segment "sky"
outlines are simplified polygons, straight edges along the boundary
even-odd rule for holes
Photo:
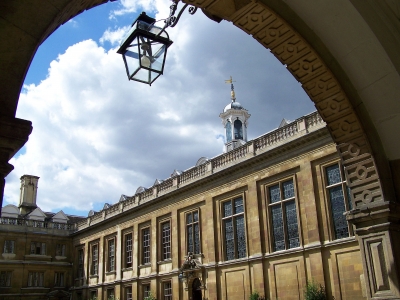
[[[247,131],[249,141],[278,127],[282,119],[294,120],[316,109],[297,81],[273,55],[248,34],[226,21],[217,23],[209,19],[199,10],[192,16],[185,11],[176,27],[166,29],[173,43],[168,49],[164,72],[151,86],[128,80],[121,55],[116,53],[120,42],[132,23],[143,10],[158,21],[168,17],[170,0],[123,0],[102,5],[82,13],[58,28],[39,48],[28,71],[19,100],[16,117],[32,121],[33,131],[24,147],[9,161],[15,168],[7,177],[3,205],[12,204],[19,205],[20,177],[25,174],[39,176],[37,204],[43,211],[52,212],[62,211],[68,214],[86,216],[90,210],[100,211],[106,203],[113,204],[119,201],[121,195],[134,195],[138,187],[151,187],[157,179],[166,179],[176,170],[188,170],[202,157],[212,158],[223,153],[225,140],[224,131],[219,115],[230,100],[230,85],[224,82],[233,76],[236,98],[251,115]]]

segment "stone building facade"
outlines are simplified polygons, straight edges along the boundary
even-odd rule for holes
[[[339,155],[326,126],[317,112],[290,122],[283,122],[283,126],[257,139],[246,142],[230,151],[211,159],[201,158],[194,167],[184,171],[174,171],[170,178],[155,182],[151,188],[140,187],[133,196],[122,196],[118,203],[111,205],[106,204],[101,212],[90,211],[87,218],[78,219],[58,212],[57,222],[46,214],[42,227],[35,226],[28,218],[36,211],[35,215],[40,215],[37,208],[25,216],[19,215],[17,223],[3,214],[2,220],[0,242],[5,247],[0,262],[1,287],[0,298],[10,295],[26,296],[20,299],[49,299],[57,294],[60,299],[69,295],[74,299],[143,299],[151,293],[158,299],[246,299],[255,291],[269,299],[302,299],[306,283],[313,280],[325,286],[329,296],[338,299],[365,299],[366,295],[362,254],[352,226],[346,221],[346,212],[352,208]],[[30,255],[32,241],[46,243],[46,251]],[[14,241],[14,257],[5,254],[7,241]],[[39,273],[40,286],[31,287],[34,272]],[[64,256],[56,255],[60,244],[65,246]],[[224,118],[230,110],[244,109],[234,105],[224,111]],[[7,286],[4,280],[8,275],[12,284]],[[57,227],[61,220],[70,227]],[[59,282],[62,273],[63,287]]]

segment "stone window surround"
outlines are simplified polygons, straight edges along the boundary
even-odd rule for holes
[[[341,161],[337,159],[320,164],[320,171],[322,179],[322,183],[323,185],[321,189],[324,194],[324,203],[327,212],[325,217],[328,223],[328,232],[330,241],[334,241],[340,239],[335,237],[334,222],[333,217],[331,211],[331,202],[330,197],[328,193],[328,187],[326,169],[331,166],[337,164],[339,165],[340,173],[342,181],[340,184],[342,187],[343,195],[344,193],[346,211],[349,211],[349,203],[348,194],[346,190],[347,188],[345,173]],[[354,236],[353,226],[348,222],[349,237]]]
[[[99,273],[99,263],[100,245],[100,241],[98,240],[94,240],[96,241],[91,241],[89,244],[90,257],[89,262],[89,273],[91,278],[94,277],[98,277]],[[94,258],[95,258],[93,254],[93,252],[97,246],[97,258],[95,261]],[[97,265],[97,270],[95,273],[94,267],[94,263],[98,264]]]
[[[223,204],[229,201],[233,202],[236,199],[242,198],[243,204],[244,227],[245,240],[246,248],[246,258],[248,254],[248,243],[247,239],[248,235],[247,233],[246,214],[246,196],[244,191],[231,191],[224,198],[218,199],[219,203],[218,208],[219,206],[220,232],[220,243],[222,248],[221,257],[222,261],[228,261],[227,257],[226,256],[226,244],[225,237],[224,218],[223,213],[224,211]],[[236,234],[234,239],[235,247],[235,258],[228,260],[230,261],[237,260],[241,260],[237,256],[237,241]],[[234,214],[230,217],[235,217],[237,214]]]
[[[138,260],[140,263],[139,268],[142,267],[146,267],[150,265],[151,263],[151,236],[152,232],[151,227],[151,222],[149,221],[139,225],[139,260]],[[149,244],[149,248],[148,250],[144,248],[144,233],[145,229],[147,231],[148,229],[149,241],[148,239]],[[145,251],[149,253],[149,256],[145,258]]]
[[[117,247],[117,238],[115,233],[104,238],[104,251],[105,255],[104,256],[105,260],[106,274],[115,274],[116,272],[116,255],[118,250]],[[113,248],[114,246],[113,252],[113,256],[111,256],[112,259],[113,257],[113,265],[110,265],[111,261],[110,262],[110,243],[113,243]]]
[[[130,227],[130,229],[123,231],[122,236],[122,242],[123,242],[122,246],[123,252],[122,250],[123,262],[123,268],[121,269],[125,270],[132,269],[133,265],[134,258],[133,257],[134,235],[133,231]],[[131,239],[130,252],[130,266],[128,266],[129,262],[128,247],[127,243],[129,235],[130,235]]]
[[[158,219],[158,234],[159,232],[158,239],[159,239],[158,244],[158,254],[159,252],[158,259],[158,263],[169,262],[172,260],[172,220],[170,215],[166,216],[164,216]],[[170,233],[169,240],[169,258],[164,258],[165,253],[166,249],[164,249],[164,246],[168,247],[163,243],[163,230],[162,226],[167,223],[169,223],[169,235]]]
[[[297,192],[297,186],[296,173],[287,174],[287,172],[279,176],[274,175],[272,180],[269,181],[264,184],[263,185],[265,195],[266,209],[267,220],[268,220],[267,226],[267,230],[269,237],[269,243],[268,245],[269,253],[274,253],[282,251],[287,251],[291,249],[295,249],[302,246],[301,229],[301,221],[299,213],[299,201]],[[272,219],[270,198],[269,192],[269,188],[275,185],[279,184],[280,188],[282,183],[289,181],[289,180],[293,180],[294,192],[294,199],[296,207],[296,213],[297,219],[298,231],[299,247],[288,248],[287,228],[287,224],[286,217],[283,216],[284,232],[285,250],[274,250],[274,239]],[[281,197],[280,203],[283,203]],[[282,215],[284,214],[282,210]]]
[[[190,253],[189,248],[188,241],[189,243],[188,236],[188,227],[192,226],[193,229],[193,224],[197,223],[192,220],[192,223],[188,224],[187,222],[187,218],[188,214],[192,214],[192,217],[194,212],[197,212],[198,216],[198,221],[197,221],[199,229],[199,253],[193,253],[196,254],[200,254],[202,253],[201,240],[202,242],[201,235],[201,217],[200,208],[196,208],[189,211],[185,212],[184,216],[185,232],[185,237],[186,255],[189,251]],[[194,235],[193,238],[193,242],[195,242],[194,239]]]

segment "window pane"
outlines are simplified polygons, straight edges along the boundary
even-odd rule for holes
[[[283,221],[282,210],[280,205],[276,205],[271,207],[272,217],[273,236],[274,238],[274,251],[284,250],[285,248],[284,233]]]
[[[145,264],[150,263],[150,229],[147,228],[143,230],[143,262],[141,263]]]
[[[197,223],[195,224],[194,225],[194,253],[196,254],[200,254],[200,239],[199,224]]]
[[[130,233],[125,236],[125,267],[127,268],[132,267],[132,234]]]
[[[225,236],[226,254],[226,258],[227,260],[231,260],[235,258],[234,236],[233,228],[233,224],[232,219],[227,219],[229,220],[224,220]]]
[[[226,201],[228,202],[224,202],[223,205],[224,215],[223,215],[224,217],[231,216],[232,214],[232,205],[231,201]]]
[[[108,271],[114,271],[115,267],[115,245],[114,240],[110,240],[109,243],[109,267]]]
[[[162,237],[163,255],[163,259],[170,259],[171,255],[170,242],[171,235],[170,234],[170,223],[168,222],[162,224]]]
[[[126,290],[126,300],[132,300],[132,289],[131,287],[127,287]]]
[[[276,186],[271,186],[269,189],[270,202],[273,203],[277,202],[281,200],[280,197],[280,192],[279,185],[274,185]]]
[[[187,216],[187,224],[191,224],[192,222],[192,213],[188,213]]]
[[[328,186],[333,184],[338,183],[342,181],[341,178],[340,173],[339,164],[335,164],[326,168],[326,170]]]
[[[295,201],[285,202],[286,223],[287,223],[288,244],[288,248],[292,248],[301,246],[300,245],[299,241],[298,228],[297,219],[296,206]]]
[[[198,212],[196,211],[197,212],[193,212],[193,216],[194,222],[198,222]]]
[[[243,215],[236,217],[236,230],[237,246],[238,258],[241,258],[246,257],[246,241],[245,232],[244,215]]]
[[[242,213],[244,212],[243,204],[243,200],[242,198],[238,198],[234,200],[235,210],[235,214]]]
[[[172,300],[172,287],[171,282],[165,282],[164,285],[164,300]]]
[[[293,180],[291,180],[289,181],[283,182],[282,184],[284,196],[284,199],[286,199],[294,197],[294,187]]]
[[[346,218],[344,214],[345,210],[344,199],[343,191],[341,185],[328,189],[331,202],[331,208],[333,220],[335,234],[335,238],[339,239],[344,238],[349,236],[347,222]]]
[[[193,232],[193,228],[191,224],[190,226],[187,227],[187,238],[188,248],[188,252],[194,252]]]
[[[11,285],[11,271],[1,271],[0,274],[0,287],[10,287]]]

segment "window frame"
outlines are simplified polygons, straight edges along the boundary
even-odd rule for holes
[[[15,241],[13,240],[5,240],[4,242],[3,253],[10,254],[15,254]],[[10,249],[8,248],[11,248],[11,252],[7,251]],[[11,245],[8,245],[9,244]]]
[[[65,287],[65,280],[66,276],[65,272],[54,272],[54,287]]]
[[[115,299],[115,288],[113,287],[111,288],[107,288],[106,291],[106,298],[107,300],[114,299]],[[114,298],[111,298],[112,297]]]
[[[84,247],[80,246],[82,247],[77,248],[77,269],[77,279],[81,279],[84,278],[85,274],[84,265],[85,254]]]
[[[172,300],[173,298],[173,291],[172,280],[165,280],[161,282],[162,286],[162,299],[165,300]],[[166,292],[167,290],[169,291],[168,293]],[[166,286],[167,285],[169,286]]]
[[[93,243],[90,246],[90,273],[89,271],[90,276],[98,276],[99,274],[99,243],[98,241]],[[96,250],[96,254],[95,252]]]
[[[141,292],[142,296],[141,294],[143,300],[147,297],[148,297],[150,292],[151,292],[151,286],[150,282],[146,282],[141,284]]]
[[[248,250],[249,250],[247,237],[248,238],[246,217],[245,194],[241,192],[241,194],[232,195],[231,197],[220,200],[220,215],[221,237],[222,245],[223,249],[222,253],[224,261],[229,261],[238,259],[242,259],[248,257]],[[245,250],[245,255],[239,258],[238,245],[238,240],[236,227],[237,225],[235,221],[243,215],[243,232],[245,236],[244,241],[246,249]],[[232,225],[234,253],[234,258],[228,258],[227,247],[226,233],[227,235],[225,223],[229,220],[232,220]],[[243,211],[239,213],[234,213],[235,206],[234,201],[238,199],[242,200]],[[224,205],[230,201],[232,210],[232,214],[228,216],[224,216]]]
[[[31,241],[30,248],[30,255],[46,255],[46,244],[45,242],[35,241]],[[37,253],[38,252],[40,253]]]
[[[264,185],[264,189],[269,230],[268,229],[269,237],[269,246],[270,252],[288,251],[288,250],[300,248],[302,245],[301,224],[299,203],[297,185],[297,179],[295,174],[279,178]],[[285,204],[290,202],[294,202],[296,210],[297,232],[298,245],[291,247],[290,244],[290,239],[288,236],[288,225],[290,225],[287,220],[286,208]],[[275,234],[274,230],[272,207],[276,207],[280,206],[281,210],[281,214],[283,227],[284,243],[284,249],[276,249],[275,240]],[[294,182],[293,183],[293,197],[284,198],[283,184],[290,181]],[[279,187],[280,197],[278,201],[273,202],[271,201],[270,190],[271,187],[275,187],[277,184]]]
[[[117,245],[116,236],[114,235],[112,236],[108,237],[107,236],[105,245],[106,249],[106,273],[115,273],[116,271],[116,259]],[[109,247],[111,246],[111,243],[113,247]]]
[[[159,222],[159,239],[160,257],[159,261],[171,261],[172,257],[172,231],[171,220],[170,218],[168,219],[164,219]],[[164,226],[168,224],[168,231],[166,227],[165,229],[165,233],[164,230]],[[164,232],[166,235],[164,237]]]
[[[124,289],[124,296],[125,298],[123,299],[128,300],[133,300],[133,290],[131,285],[127,286],[125,286]],[[129,295],[130,293],[130,297]]]
[[[140,261],[143,266],[152,264],[151,263],[151,225],[147,225],[140,228]],[[145,240],[145,236],[146,238],[148,235],[148,240]],[[146,244],[145,246],[145,242],[147,242]]]
[[[66,256],[66,244],[58,243],[57,242],[56,247],[55,256],[59,256],[64,257]]]
[[[336,160],[325,163],[321,165],[322,181],[325,201],[326,213],[328,221],[329,236],[331,241],[334,241],[354,236],[354,231],[352,226],[346,219],[348,234],[346,237],[337,237],[335,226],[335,218],[333,214],[332,207],[332,201],[329,192],[329,190],[339,186],[341,186],[343,195],[344,205],[345,210],[344,210],[343,214],[350,211],[352,207],[351,199],[349,193],[349,188],[347,184],[344,168],[340,160]],[[341,181],[330,185],[328,184],[328,180],[327,169],[338,164],[340,177]]]
[[[201,235],[201,224],[200,209],[197,209],[186,212],[184,215],[185,229],[185,235],[186,253],[192,252],[193,254],[202,254]],[[198,253],[196,253],[196,249],[195,244],[196,244],[195,231],[195,227],[196,223],[198,226],[198,249],[199,247]],[[191,250],[189,246],[189,235],[193,235],[192,236],[193,242],[193,251],[189,251]],[[191,215],[192,222],[188,222],[188,216]],[[194,221],[194,214],[197,213],[197,221]],[[189,232],[189,228],[191,228],[191,234]]]
[[[7,288],[12,286],[12,271],[6,270],[1,270],[0,273],[0,288]],[[4,279],[5,284],[3,285],[2,286],[3,280]]]
[[[96,290],[90,290],[89,293],[90,297],[89,300],[96,299],[98,299],[98,291]]]
[[[28,282],[27,286],[30,287],[44,287],[44,273],[46,272],[40,271],[29,271],[28,274]],[[38,277],[37,281],[33,281],[34,279],[33,277],[36,275]],[[36,283],[36,284],[33,283],[37,282]]]
[[[125,232],[123,235],[123,246],[124,268],[126,269],[133,268],[133,241],[134,243],[133,236],[133,231],[128,231],[130,232]],[[130,246],[128,243],[129,239],[130,241]],[[130,239],[127,238],[130,237]]]

